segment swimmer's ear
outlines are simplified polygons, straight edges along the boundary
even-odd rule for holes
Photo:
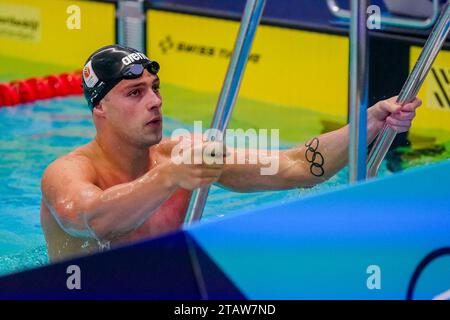
[[[93,114],[94,114],[100,117],[105,117],[104,105],[103,104],[103,99],[95,106],[94,106],[93,110]]]

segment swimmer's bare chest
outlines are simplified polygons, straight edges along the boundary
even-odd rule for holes
[[[179,188],[138,227],[134,230],[111,241],[110,246],[114,246],[157,236],[179,229],[183,224],[192,192]],[[53,260],[59,258],[90,252],[98,250],[96,241],[72,237],[60,228],[46,206],[43,204],[41,210],[41,221],[46,237],[50,256]],[[97,187],[105,190],[113,186],[125,182],[107,170],[99,168],[98,173]],[[154,152],[151,160],[156,166],[171,160],[163,154]],[[122,213],[127,216],[127,211]]]
[[[115,244],[139,240],[160,235],[165,233],[174,231],[180,228],[183,224],[189,203],[191,192],[183,189],[177,189],[172,196],[150,215],[144,223],[136,229],[132,231],[128,234],[114,240],[112,243]]]
[[[133,241],[155,236],[175,230],[182,226],[188,208],[191,192],[183,189],[177,189],[162,205],[153,212],[150,215],[139,227],[131,232],[116,239],[112,242],[119,243]],[[116,177],[107,170],[103,171],[99,168],[98,172],[100,176],[98,180],[98,187],[105,190],[113,186],[124,182]],[[160,151],[165,147],[160,145],[151,149],[151,159],[152,167],[150,171],[162,164],[171,160],[165,153]],[[127,211],[122,213],[126,215]]]

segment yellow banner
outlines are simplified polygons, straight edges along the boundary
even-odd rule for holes
[[[33,0],[0,0],[0,55],[3,56],[50,64],[67,66],[72,69],[76,68],[81,69],[88,56],[99,47],[115,42],[115,4],[90,1],[48,0],[39,1]]]
[[[413,128],[428,129],[441,129],[450,131],[450,51],[441,51],[433,65],[431,70],[417,96],[423,100],[423,105],[418,109],[417,116],[413,124]],[[418,58],[422,49],[418,47],[412,47],[410,57],[410,68],[412,69]]]
[[[14,39],[20,41],[24,41],[39,42],[41,33],[41,16],[39,8],[29,6],[5,3],[0,3],[0,37],[5,38]]]
[[[262,25],[258,29],[240,91],[240,96],[270,103],[312,110],[326,114],[347,116],[348,68],[348,39],[343,36],[323,34]],[[161,77],[163,81],[199,91],[219,92],[223,82],[240,22],[153,10],[148,11],[147,47],[149,56],[161,63]]]

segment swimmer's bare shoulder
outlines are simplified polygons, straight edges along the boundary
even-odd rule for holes
[[[100,191],[96,185],[98,179],[97,172],[94,166],[92,157],[89,154],[90,147],[87,145],[76,149],[68,154],[57,159],[48,166],[44,172],[41,182],[42,201],[41,202],[41,224],[45,235],[50,259],[55,260],[78,254],[83,245],[85,248],[85,254],[94,247],[84,245],[91,240],[85,233],[84,224],[78,212],[80,212],[78,206],[81,195],[75,195],[83,188],[87,188],[82,192],[86,194]],[[66,229],[79,236],[75,237],[65,231]],[[79,226],[77,231],[73,226]]]
[[[73,198],[73,195],[69,194],[73,189],[79,190],[82,187],[86,187],[90,190],[94,191],[99,189],[95,186],[97,178],[97,172],[94,166],[93,161],[87,154],[87,146],[83,146],[57,159],[48,166],[44,172],[41,183],[41,188],[44,204],[53,209],[60,215],[68,214],[70,210],[66,210],[72,207],[70,203],[66,203],[65,199]]]

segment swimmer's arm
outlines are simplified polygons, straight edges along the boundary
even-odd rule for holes
[[[219,181],[222,185],[236,191],[246,192],[264,190],[278,190],[302,187],[311,187],[329,179],[345,166],[348,161],[349,125],[339,129],[311,139],[295,148],[280,152],[278,169],[273,175],[261,175],[261,169],[270,165],[259,164],[227,165]],[[379,102],[367,110],[367,144],[371,143],[383,126],[387,124],[398,133],[405,132],[409,129],[415,116],[415,111],[421,104],[421,100],[416,98],[410,103],[401,106],[396,103],[397,97],[393,97]],[[250,153],[255,151],[247,150],[247,158]]]
[[[95,171],[87,161],[78,159],[74,160],[61,159],[56,161],[47,168],[42,179],[42,192],[44,202],[63,229],[72,236],[93,238],[99,240],[109,240],[132,231],[141,225],[151,214],[157,208],[173,194],[177,187],[168,173],[167,168],[162,165],[150,171],[142,177],[131,182],[114,186],[105,190],[98,188],[95,184]]]
[[[279,190],[305,187],[311,187],[325,181],[331,177],[344,167],[348,158],[348,139],[349,127],[346,126],[335,131],[318,136],[292,149],[279,151],[279,157],[275,154],[261,159],[255,165],[251,160],[252,154],[256,154],[257,150],[244,150],[246,153],[246,164],[226,164],[220,179],[219,184],[234,191],[242,192],[246,192],[270,190]],[[241,149],[231,151],[236,159],[239,153],[244,151]],[[312,142],[315,144],[310,146],[315,148],[314,152],[306,145]],[[311,160],[314,156],[317,164],[313,166]]]

